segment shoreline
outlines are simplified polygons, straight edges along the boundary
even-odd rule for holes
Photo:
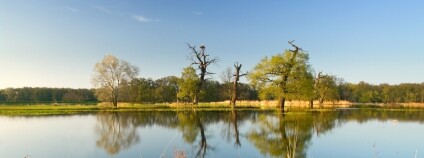
[[[4,104],[0,104],[0,116],[35,116],[58,115],[67,115],[82,114],[102,112],[138,112],[161,111],[187,111],[191,110],[200,111],[217,111],[248,110],[271,111],[275,111],[279,109],[276,105],[277,101],[240,101],[233,110],[229,104],[229,101],[222,102],[200,103],[197,105],[178,103],[145,104],[133,103],[119,103],[117,107],[112,107],[109,103],[87,104],[29,104],[15,105],[17,104],[10,105]],[[309,102],[303,101],[288,101],[285,108],[286,112],[307,111],[318,111],[335,110],[341,108],[357,108],[364,109],[368,108],[377,109],[393,109],[405,110],[409,109],[424,110],[424,103],[397,103],[393,104],[373,103],[352,103],[344,101],[340,102],[324,102],[324,104],[314,104],[314,108],[309,108]]]

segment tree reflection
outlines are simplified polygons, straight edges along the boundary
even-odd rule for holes
[[[124,115],[117,112],[112,113],[98,113],[97,118],[98,123],[95,130],[99,137],[96,143],[97,146],[103,148],[108,154],[113,155],[117,154],[122,150],[127,149],[133,145],[139,142],[140,138],[136,130],[136,125],[134,125],[135,119],[137,117],[133,117],[130,115]]]
[[[239,117],[239,112],[236,110],[232,109],[231,112],[225,113],[223,122],[224,121],[225,125],[222,129],[222,135],[224,139],[228,142],[232,141],[233,137],[234,139],[234,146],[237,147],[241,147],[240,135],[239,130],[239,122],[242,120],[239,120],[240,116]]]
[[[285,115],[282,113],[278,113],[276,118],[269,115],[259,115],[257,122],[255,124],[257,128],[253,128],[248,132],[247,137],[256,147],[262,154],[266,155],[270,155],[276,157],[306,157],[305,151],[309,142],[311,138],[311,133],[312,129],[311,120],[312,118],[308,115]]]
[[[222,136],[229,143],[233,144],[235,148],[239,148],[244,142],[244,138],[251,142],[261,154],[273,157],[279,157],[300,158],[307,157],[306,152],[311,141],[312,135],[320,135],[329,131],[337,126],[350,121],[356,121],[360,123],[366,122],[372,120],[387,121],[396,120],[400,122],[411,121],[424,123],[424,111],[415,111],[411,110],[397,111],[380,109],[370,110],[371,109],[345,110],[340,109],[332,111],[312,111],[285,113],[277,112],[253,111],[240,111],[234,110],[227,112],[199,111],[161,112],[149,112],[101,113],[97,114],[97,125],[95,129],[98,136],[96,144],[99,148],[103,148],[108,154],[113,155],[117,154],[121,151],[129,148],[140,141],[140,137],[137,132],[137,128],[142,128],[150,126],[159,126],[174,129],[181,131],[183,140],[188,144],[192,144],[195,147],[193,153],[193,157],[205,157],[207,153],[214,149],[208,142],[208,138],[215,133],[207,133],[207,129],[219,123],[223,123],[221,131]],[[251,128],[247,131],[240,131],[239,126],[245,123]]]
[[[184,112],[180,112],[177,114],[180,121],[179,129],[181,130],[183,137],[183,138],[186,142],[193,145],[200,133],[200,138],[197,146],[195,147],[197,148],[196,157],[205,157],[206,153],[208,149],[213,149],[207,143],[207,141],[205,133],[205,126],[203,122],[202,120],[201,122],[202,113],[198,113],[194,111],[188,111]]]
[[[238,118],[237,111],[233,109],[232,108],[231,117],[231,118],[233,126],[234,135],[235,141],[234,145],[238,147],[242,146],[241,145],[239,134],[238,123]]]

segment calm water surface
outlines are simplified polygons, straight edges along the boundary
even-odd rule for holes
[[[285,157],[292,154],[299,158],[324,158],[357,157],[406,158],[424,157],[424,111],[398,111],[349,109],[324,112],[296,112],[284,114],[273,112],[251,111],[207,112],[151,112],[99,113],[83,115],[27,117],[16,117],[0,116],[0,158],[22,158],[28,155],[32,158],[88,158],[99,157],[142,158],[175,157],[182,153],[188,157],[214,157],[218,158],[227,157],[257,158],[264,157]]]

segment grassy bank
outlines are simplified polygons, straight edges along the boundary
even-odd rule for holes
[[[58,115],[75,114],[90,113],[99,111],[99,107],[95,105],[59,105],[61,106],[53,105],[46,105],[38,104],[36,105],[6,105],[0,106],[0,115],[31,115]]]
[[[211,105],[208,103],[202,103],[198,105],[182,104],[138,104],[122,103],[118,104],[118,107],[114,107],[109,104],[100,103],[96,105],[88,105],[82,104],[70,105],[42,104],[20,105],[16,104],[10,105],[0,105],[0,115],[13,116],[28,116],[51,115],[59,115],[82,114],[86,113],[107,112],[126,112],[149,111],[182,111],[187,110],[208,111],[230,111],[231,109],[229,105]],[[257,107],[251,107],[245,106],[243,107],[237,107],[236,110],[247,110],[260,109]]]
[[[63,115],[78,114],[102,112],[126,112],[149,111],[182,111],[186,110],[207,111],[228,111],[232,110],[228,102],[213,102],[209,103],[200,103],[196,105],[177,103],[167,104],[169,103],[159,104],[143,104],[119,103],[117,108],[108,103],[88,104],[6,104],[0,105],[0,115],[15,116],[26,116],[49,115]],[[287,103],[286,110],[291,111],[310,111],[331,110],[337,108],[356,108],[401,109],[418,109],[422,110],[424,108],[424,104],[420,104],[416,103],[407,105],[403,104],[359,104],[342,102],[343,104],[328,103],[323,105],[315,104],[314,109],[309,109],[307,102],[297,101],[292,101]],[[235,107],[238,110],[273,110],[277,109],[275,101],[243,101]]]

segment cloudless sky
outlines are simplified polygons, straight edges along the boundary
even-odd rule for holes
[[[327,0],[323,1],[303,0],[258,1],[248,0],[136,0],[0,0],[0,88],[13,87],[55,87],[88,88],[92,87],[90,81],[95,63],[100,61],[107,54],[111,54],[140,67],[140,77],[156,79],[171,75],[180,76],[181,70],[191,63],[186,59],[190,52],[185,43],[196,45],[205,44],[208,53],[221,59],[218,65],[212,65],[210,70],[218,74],[236,61],[243,64],[242,70],[249,71],[265,56],[271,56],[290,48],[286,41],[292,40],[310,54],[310,63],[316,72],[320,71],[338,76],[348,82],[364,81],[375,84],[385,83],[396,84],[404,82],[420,83],[424,81],[424,1],[416,0],[401,1],[397,0]],[[214,80],[220,80],[219,75],[215,75]]]

